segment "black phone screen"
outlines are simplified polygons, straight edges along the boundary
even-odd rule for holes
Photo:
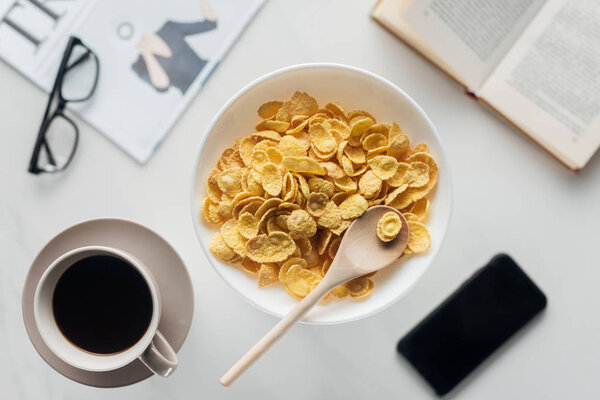
[[[540,290],[509,256],[501,254],[496,256],[485,266],[479,270],[399,342],[397,349],[416,369],[428,382],[440,397],[450,391],[454,387],[511,336],[546,306],[546,297]]]

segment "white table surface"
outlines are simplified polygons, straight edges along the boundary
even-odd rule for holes
[[[590,399],[599,397],[600,346],[596,335],[600,326],[600,267],[597,256],[600,218],[600,157],[596,156],[582,173],[574,175],[465,95],[443,75],[368,18],[371,0],[303,1],[270,0],[173,129],[172,133],[148,164],[142,168],[92,129],[82,124],[80,145],[73,163],[64,174],[36,177],[25,172],[47,96],[7,66],[0,63],[0,398],[5,399],[230,399],[327,399],[347,398],[408,399],[435,398],[433,392],[395,352],[396,341],[496,252],[505,251],[511,254],[548,296],[549,306],[542,316],[498,352],[449,397],[469,399]],[[189,210],[190,180],[201,134],[219,107],[242,86],[265,73],[292,64],[318,61],[338,62],[365,68],[394,82],[409,93],[430,116],[446,143],[454,184],[454,210],[449,232],[439,256],[413,291],[401,301],[372,318],[337,326],[297,326],[231,389],[221,387],[217,379],[277,320],[245,303],[211,269],[196,240]],[[155,377],[127,388],[99,389],[76,384],[54,371],[40,358],[29,341],[21,317],[20,296],[28,266],[42,246],[60,230],[85,219],[110,216],[130,219],[151,227],[173,244],[189,267],[195,290],[195,315],[190,334],[180,353],[180,367],[170,379]]]

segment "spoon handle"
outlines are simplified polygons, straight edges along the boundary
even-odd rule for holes
[[[229,386],[247,370],[252,366],[254,362],[266,352],[299,320],[324,296],[334,287],[337,286],[331,279],[327,279],[327,274],[320,283],[260,340],[222,377],[220,381],[222,385]]]

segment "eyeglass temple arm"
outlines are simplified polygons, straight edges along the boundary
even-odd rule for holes
[[[48,162],[52,165],[56,167],[56,162],[54,158],[51,150],[45,138],[44,138],[42,143],[47,153],[48,157]]]

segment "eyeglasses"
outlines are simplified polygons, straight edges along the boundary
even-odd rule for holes
[[[83,44],[79,38],[71,36],[64,52],[37,137],[28,170],[32,174],[49,173],[63,171],[70,163],[77,147],[79,135],[78,128],[74,122],[63,113],[68,102],[82,102],[88,100],[93,94],[96,88],[99,74],[99,60],[93,51]]]

